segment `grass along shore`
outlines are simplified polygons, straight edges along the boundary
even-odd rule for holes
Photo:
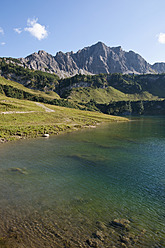
[[[121,117],[107,115],[100,113],[88,111],[84,111],[75,109],[56,106],[45,104],[38,104],[38,103],[26,100],[19,100],[14,98],[10,98],[0,94],[0,142],[2,143],[7,141],[19,139],[24,138],[32,138],[42,136],[46,133],[50,134],[58,134],[64,132],[68,132],[88,127],[95,126],[101,123],[106,122],[123,121],[127,121],[128,119]]]

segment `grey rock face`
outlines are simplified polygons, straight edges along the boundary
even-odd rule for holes
[[[47,53],[44,51],[39,51],[38,53],[34,53],[30,55],[25,58],[21,58],[20,61],[30,69],[45,71],[51,70],[50,71],[56,72],[58,69],[59,68],[57,63],[52,55]]]
[[[152,64],[152,69],[157,73],[165,73],[165,63],[161,62],[162,63],[155,63],[153,66]]]
[[[59,52],[54,56],[43,51],[39,51],[38,53],[34,53],[25,58],[21,58],[20,60],[24,66],[30,68],[30,69],[46,71],[51,73],[55,73],[62,78],[72,76],[79,73],[84,74],[114,73],[133,73],[137,74],[148,73],[162,72],[162,69],[165,73],[165,63],[161,64],[158,63],[152,66],[148,63],[138,54],[132,51],[126,52],[120,47],[107,47],[103,42],[98,42],[98,43],[89,47],[84,48],[75,53],[71,52],[63,53],[64,52]]]

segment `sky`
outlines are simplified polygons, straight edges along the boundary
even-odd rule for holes
[[[165,62],[165,0],[4,0],[0,0],[0,6],[1,10],[0,19],[0,57],[12,57],[16,58],[25,57],[32,53],[44,50],[54,56],[58,51],[67,52],[71,51],[75,52],[85,47],[90,46],[100,41],[110,47],[121,46],[123,50],[127,51],[132,50],[140,55],[150,63],[161,62]]]

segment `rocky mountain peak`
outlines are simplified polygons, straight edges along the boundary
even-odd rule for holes
[[[97,42],[94,46],[97,48],[106,49],[109,48],[102,42],[101,41]]]
[[[47,55],[48,53],[43,50],[39,50],[38,53],[38,55],[43,56],[43,55]]]
[[[114,52],[119,53],[122,51],[123,51],[121,46],[116,46],[118,47],[113,47],[111,48]]]
[[[34,53],[30,55],[25,58],[20,59],[24,66],[38,70],[47,71],[51,73],[55,73],[61,77],[69,77],[79,73],[84,74],[114,73],[120,72],[124,74],[129,73],[141,74],[142,73],[153,73],[158,72],[160,73],[165,72],[165,63],[157,63],[152,66],[143,58],[138,54],[133,51],[126,52],[120,46],[114,47],[110,47],[106,46],[103,42],[100,41],[95,44],[81,49],[75,53],[71,52],[63,53],[62,51],[58,52],[54,57],[43,50],[38,51],[38,53]]]
[[[93,50],[92,49],[98,52],[104,52],[108,50],[109,50],[109,46],[108,48],[104,43],[99,41],[99,42],[95,44],[90,47],[88,47],[89,50]]]

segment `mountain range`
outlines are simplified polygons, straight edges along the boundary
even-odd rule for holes
[[[132,51],[127,52],[122,49],[121,46],[115,47],[107,47],[103,42],[99,42],[91,46],[87,47],[80,50],[75,53],[71,52],[64,53],[60,51],[54,56],[42,50],[34,53],[24,58],[20,58],[19,60],[24,67],[26,68],[48,72],[57,74],[60,78],[64,78],[76,75],[77,74],[84,74],[88,75],[103,73],[113,73],[132,74],[165,73],[165,63],[156,63],[152,65],[147,62],[142,56]]]

